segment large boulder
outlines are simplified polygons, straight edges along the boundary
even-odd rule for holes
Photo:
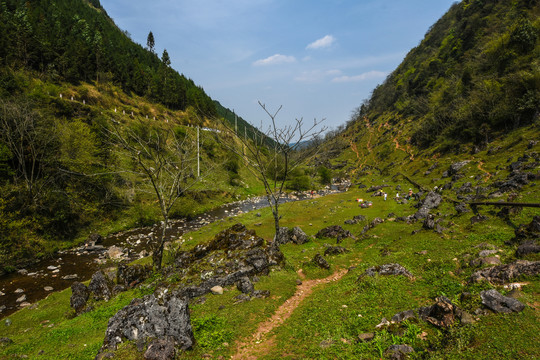
[[[486,306],[492,310],[498,313],[505,313],[518,312],[522,311],[525,307],[525,305],[519,301],[513,298],[504,296],[494,289],[490,289],[481,292],[482,304]]]
[[[419,210],[412,216],[417,220],[423,219],[427,217],[431,209],[437,208],[442,201],[442,196],[436,192],[430,191],[427,195],[425,199],[420,203]]]
[[[519,257],[523,257],[530,254],[535,254],[540,252],[540,244],[533,240],[530,240],[520,245],[516,251],[516,256]]]
[[[110,350],[116,350],[118,345],[126,340],[140,342],[144,342],[147,338],[158,339],[168,339],[174,341],[174,346],[184,350],[190,349],[193,345],[195,341],[191,325],[188,304],[186,300],[173,296],[159,300],[153,295],[148,295],[141,299],[134,299],[130,304],[119,311],[109,320],[103,346],[101,351]]]
[[[494,283],[502,284],[509,281],[516,279],[523,275],[528,276],[534,276],[540,274],[540,261],[534,261],[518,260],[509,264],[508,264],[491,267],[477,271],[470,276],[470,281],[475,282],[479,282],[485,280]]]

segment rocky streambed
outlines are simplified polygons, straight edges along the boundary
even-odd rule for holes
[[[137,228],[103,237],[96,235],[89,238],[86,244],[76,248],[59,252],[56,257],[44,260],[26,268],[0,277],[0,319],[24,307],[32,307],[35,302],[46,297],[49,293],[70,287],[73,282],[89,280],[93,274],[111,259],[116,261],[127,260],[134,260],[148,255],[149,241],[158,228],[158,224],[150,227]],[[167,237],[169,241],[173,241],[190,231],[194,231],[207,224],[239,215],[243,213],[267,207],[268,203],[265,197],[254,197],[249,199],[227,204],[203,214],[192,220],[173,220],[167,230]],[[323,190],[318,191],[312,195],[310,191],[289,194],[281,199],[282,202],[288,202],[326,195],[347,190],[350,184],[336,184]]]

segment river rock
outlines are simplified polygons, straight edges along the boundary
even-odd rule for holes
[[[485,280],[494,283],[502,284],[513,280],[523,275],[530,276],[534,276],[540,274],[540,261],[518,260],[509,264],[495,266],[477,271],[470,276],[470,281],[475,282],[479,282]]]
[[[391,264],[386,264],[372,267],[368,268],[362,276],[374,276],[378,273],[380,275],[402,275],[407,277],[411,279],[413,278],[412,274],[405,268],[401,265],[396,263],[389,263]]]
[[[112,296],[112,289],[114,285],[103,273],[102,271],[98,271],[93,274],[90,282],[88,288],[92,294],[94,299],[99,300],[103,300],[108,301]]]
[[[153,340],[144,354],[144,360],[173,360],[176,355],[176,351],[174,345],[174,341],[167,339],[157,339]]]
[[[503,296],[499,292],[494,289],[486,290],[480,293],[483,305],[498,313],[505,313],[518,312],[522,311],[525,307],[525,305],[519,301],[510,297]]]
[[[23,295],[16,299],[17,304],[18,303],[21,303],[25,301],[26,301],[27,298],[25,294],[23,294]]]
[[[47,267],[47,269],[53,271],[58,269],[58,267],[56,266],[51,265]]]
[[[50,292],[54,290],[54,288],[50,286],[45,286],[44,289],[44,291]]]
[[[4,294],[1,290],[0,292],[0,296],[4,296],[5,294],[5,292]]]
[[[77,314],[81,312],[84,308],[89,298],[90,293],[87,287],[83,284],[79,282],[74,282],[71,286],[72,295],[70,299],[70,306],[74,309]]]
[[[147,338],[160,339],[166,339],[174,341],[174,346],[184,350],[190,349],[193,345],[195,341],[191,325],[188,305],[187,301],[174,296],[171,296],[160,301],[153,295],[148,295],[141,299],[135,299],[127,306],[122,309],[109,320],[103,345],[100,352],[108,350],[115,350],[119,344],[126,340],[144,342]]]
[[[15,294],[19,294],[24,292],[24,290],[20,288],[16,289],[14,292]]]
[[[312,260],[313,263],[319,267],[325,269],[330,269],[330,266],[328,262],[318,253],[317,253]]]
[[[110,259],[119,259],[123,257],[124,255],[124,249],[121,248],[114,245],[108,249],[107,253]]]
[[[63,280],[73,280],[78,278],[78,275],[76,274],[70,274],[72,275],[67,275],[62,277]]]

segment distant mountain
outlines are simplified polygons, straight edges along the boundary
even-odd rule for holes
[[[532,0],[500,1],[496,0],[465,0],[453,5],[446,14],[431,27],[419,45],[411,50],[402,62],[357,110],[348,126],[350,135],[367,120],[371,123],[385,124],[400,129],[401,137],[408,139],[407,143],[423,148],[434,147],[443,152],[454,150],[461,144],[471,143],[483,147],[493,138],[514,129],[538,121],[540,110],[540,2]]]

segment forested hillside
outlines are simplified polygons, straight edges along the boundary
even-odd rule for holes
[[[71,83],[85,82],[108,83],[113,82],[124,90],[163,104],[172,109],[183,110],[190,106],[200,112],[211,116],[216,115],[214,103],[193,81],[178,73],[170,67],[170,59],[166,50],[159,58],[153,49],[155,39],[148,41],[147,49],[135,43],[129,38],[129,34],[118,29],[97,0],[53,0],[29,1],[7,0],[0,3],[0,95],[4,97],[22,91],[13,74],[13,70],[22,68],[34,71],[42,79],[52,81],[65,81]]]
[[[536,121],[539,115],[540,99],[540,4],[533,0],[502,1],[490,0],[466,0],[454,4],[446,14],[431,27],[419,45],[411,50],[403,61],[357,110],[349,126],[356,121],[362,124],[366,116],[369,120],[401,127],[409,144],[424,148],[435,146],[440,151],[445,152],[459,148],[459,144],[473,143],[484,148],[492,139],[501,134]]]

